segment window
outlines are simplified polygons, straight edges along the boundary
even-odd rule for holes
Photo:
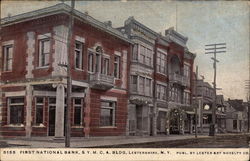
[[[101,101],[101,111],[100,122],[100,126],[115,126],[115,109],[116,104],[115,102],[107,101]]]
[[[140,56],[139,54],[140,59],[139,57],[139,62],[149,66],[152,66],[152,58],[153,54],[152,50],[145,47],[141,45],[140,44],[139,52]]]
[[[157,85],[157,99],[164,100],[166,100],[167,96],[166,98],[166,86],[158,84]]]
[[[151,94],[151,80],[147,78],[145,80],[145,94],[146,96],[150,96]]]
[[[233,120],[233,129],[237,129],[237,120]]]
[[[108,58],[104,58],[103,60],[102,73],[106,75],[110,74],[109,73],[109,59]]]
[[[185,77],[190,78],[190,66],[189,66],[185,64],[184,65],[184,75]]]
[[[137,92],[137,80],[138,76],[134,75],[131,75],[131,91],[133,92]]]
[[[38,124],[42,124],[43,122],[43,112],[44,102],[44,98],[42,97],[37,97],[36,100],[36,109],[35,113],[36,111],[35,119],[35,123]]]
[[[167,56],[163,53],[158,51],[157,54],[157,72],[164,73],[162,74],[167,74]]]
[[[138,60],[138,45],[136,45],[138,44],[134,45],[133,49],[133,53],[132,58],[134,60]]]
[[[94,54],[91,52],[89,52],[88,55],[88,71],[93,72],[94,72]]]
[[[39,63],[38,65],[39,67],[48,66],[49,64],[50,48],[50,39],[42,39],[40,40],[39,41]]]
[[[100,71],[100,67],[101,55],[100,54],[96,54],[96,58],[95,67],[95,72],[99,72]]]
[[[140,94],[144,95],[145,87],[145,80],[144,82],[145,78],[140,76],[139,79],[139,94]]]
[[[119,56],[115,56],[114,59],[114,77],[116,78],[120,78],[120,57]]]
[[[152,53],[153,55],[152,50],[148,49],[146,49],[147,53],[146,54],[146,64],[150,66],[152,66]]]
[[[4,64],[3,70],[6,71],[10,71],[12,70],[13,58],[13,45],[5,45],[7,46],[3,46],[3,50]]]
[[[80,98],[75,98],[74,101],[74,125],[82,125],[82,112],[83,114],[82,110],[82,106],[83,104],[82,101],[84,101]]]
[[[151,90],[152,91],[151,87],[152,87],[151,83],[151,79],[140,76],[132,75],[131,78],[131,83],[130,81],[131,87],[131,91],[133,92],[137,92],[142,95],[151,96],[152,94]]]
[[[22,124],[24,121],[24,97],[20,97],[16,98],[16,97],[14,98],[8,98],[8,102],[9,114],[9,123],[12,124]]]
[[[83,43],[76,41],[75,46],[75,68],[77,69],[81,69],[82,71],[83,67]]]

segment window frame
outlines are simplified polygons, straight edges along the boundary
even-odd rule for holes
[[[121,77],[120,68],[121,60],[121,56],[115,55],[114,58],[114,76],[116,79],[120,79]],[[117,61],[116,59],[117,57]]]
[[[3,72],[5,72],[12,71],[13,69],[13,63],[14,49],[14,45],[12,42],[11,44],[7,44],[2,46],[3,60]],[[9,49],[12,49],[11,57],[10,59],[10,54]],[[12,62],[10,64],[12,65],[10,66],[9,67],[9,62]]]
[[[75,40],[75,44],[74,55],[75,65],[75,69],[79,70],[83,70],[83,61],[84,47],[84,43],[80,41]],[[78,64],[79,62],[79,68],[77,65],[77,54],[79,51],[79,57],[78,62],[79,60]],[[78,50],[77,45],[80,45],[80,47]]]
[[[38,39],[38,62],[37,67],[40,68],[44,68],[49,67],[51,63],[50,63],[51,47],[51,41],[50,37],[44,37],[46,38],[42,38]],[[42,51],[44,50],[43,42],[44,44],[44,42],[48,42],[49,47],[48,51],[49,50],[47,53]],[[48,64],[46,64],[46,54],[48,57]],[[43,62],[44,60],[44,64]]]
[[[24,125],[24,118],[25,120],[24,111],[25,97],[23,96],[18,96],[16,97],[7,97],[7,108],[8,112],[7,123],[9,125],[21,126]],[[11,109],[12,107],[10,106],[22,106],[22,112],[21,110],[22,116],[21,116],[22,118],[21,123],[17,122],[19,123],[12,123],[12,121],[11,116],[14,116],[12,115],[11,114]],[[12,98],[13,99],[17,99],[19,98],[23,99],[23,101],[22,103],[18,102],[20,103],[11,103]]]
[[[116,117],[117,103],[116,101],[106,100],[101,100],[100,105],[100,118],[99,127],[116,127]],[[101,112],[102,109],[108,109],[113,110],[112,113],[112,117],[111,115],[112,119],[112,125],[102,125],[102,119],[101,121],[102,117]],[[102,103],[103,102],[107,103],[106,102],[114,104],[110,107],[111,106],[103,106]]]
[[[83,109],[84,111],[83,106],[83,98],[73,98],[73,110],[74,108],[73,112],[74,110],[73,121],[73,126],[83,126],[83,121],[82,121],[84,117],[83,114]],[[80,119],[79,117],[80,121],[80,124],[76,124],[75,122],[77,121],[75,121],[76,117],[75,119],[76,115],[75,117],[76,111],[76,107],[78,107],[79,108],[80,106]],[[81,101],[81,103],[80,104],[76,104],[76,101],[77,99]]]
[[[157,50],[157,61],[156,59],[157,63],[156,61],[157,67],[157,72],[162,74],[167,75],[167,54],[161,51]]]
[[[45,104],[45,97],[43,97],[37,96],[39,97],[35,97],[35,120],[34,121],[36,125],[40,124],[44,124],[44,118],[45,114],[44,116],[45,108],[44,110]],[[42,122],[40,123],[37,122],[37,106],[42,106]],[[42,103],[38,103],[37,100],[38,98],[42,98],[43,100],[43,102]]]

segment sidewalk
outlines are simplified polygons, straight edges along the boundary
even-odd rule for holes
[[[74,148],[81,148],[94,147],[112,145],[130,144],[143,143],[156,142],[167,141],[178,140],[195,139],[195,136],[190,134],[186,134],[188,135],[173,135],[151,136],[121,136],[95,137],[85,138],[75,137],[71,138],[71,147]],[[53,137],[33,137],[29,139],[25,138],[16,138],[0,139],[0,141],[3,141],[10,145],[10,147],[42,148],[63,148],[65,144],[64,145],[64,140],[60,140],[60,141],[56,140],[55,141]],[[198,135],[198,138],[209,138],[209,136],[207,135]],[[217,134],[218,136],[225,135],[240,135],[238,134]]]

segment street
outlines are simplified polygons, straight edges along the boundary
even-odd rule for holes
[[[198,135],[198,138],[195,138],[194,135],[173,135],[165,136],[167,135],[161,136],[127,136],[105,137],[95,137],[85,138],[81,137],[77,138],[75,137],[71,138],[71,147],[76,148],[247,148],[250,146],[248,145],[250,134],[218,134],[217,136],[213,137],[205,135]],[[26,148],[64,148],[64,140],[59,141],[52,138],[44,137],[34,137],[29,139],[25,138],[16,138],[0,139],[0,147],[3,148],[7,147],[8,148],[19,148],[17,147]]]

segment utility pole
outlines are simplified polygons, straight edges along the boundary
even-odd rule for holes
[[[247,120],[248,124],[247,129],[249,130],[247,130],[249,134],[250,130],[250,117],[249,119],[250,115],[250,79],[249,80],[245,80],[245,84],[246,82],[245,87],[245,88],[247,91],[247,98],[246,96],[247,104]],[[250,73],[249,76],[250,77]]]
[[[70,112],[71,100],[71,91],[72,87],[71,82],[72,84],[71,75],[71,68],[70,57],[71,49],[72,31],[74,21],[73,14],[73,13],[75,5],[75,0],[71,0],[71,9],[69,17],[68,32],[68,39],[67,43],[68,55],[67,74],[67,101],[66,118],[66,126],[65,143],[65,147],[70,147],[70,142],[71,124]]]
[[[195,138],[197,138],[197,115],[198,101],[197,90],[198,92],[197,88],[198,78],[198,66],[196,66],[196,70],[195,85]]]
[[[216,58],[216,54],[218,53],[222,53],[227,52],[223,49],[226,49],[225,45],[227,44],[225,43],[219,43],[217,44],[213,44],[206,45],[204,46],[209,47],[205,49],[205,54],[214,54],[214,55],[211,59],[215,62],[213,63],[214,73],[214,79],[213,83],[214,91],[213,103],[212,110],[212,124],[210,124],[209,136],[215,136],[215,132],[216,116],[217,101],[216,88],[216,79],[217,73],[216,69],[216,65],[219,61]]]
[[[203,134],[203,110],[204,106],[203,108],[204,104],[203,106],[204,102],[204,91],[203,93],[204,89],[204,76],[202,75],[200,75],[202,79],[201,96],[202,94],[201,98],[202,96],[201,100],[201,104],[200,115],[200,120],[201,134]]]

